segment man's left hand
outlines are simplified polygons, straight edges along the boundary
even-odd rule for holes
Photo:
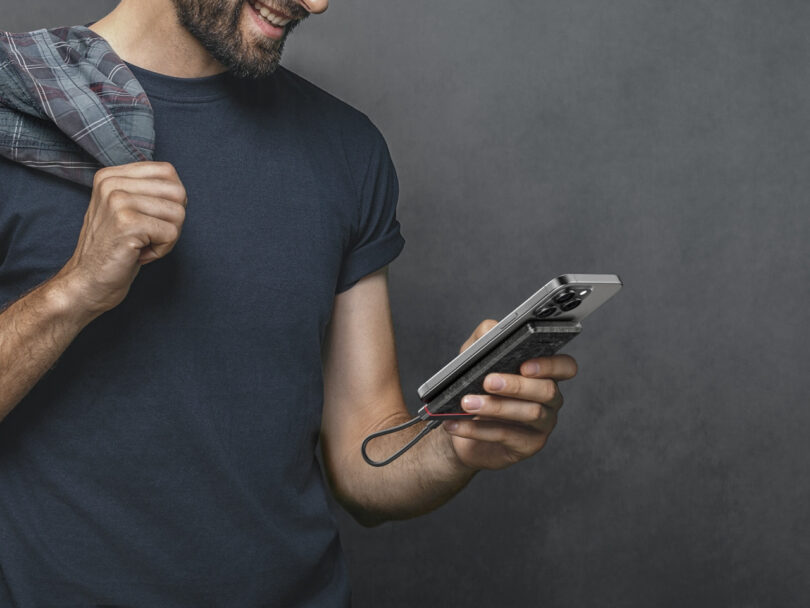
[[[450,436],[455,453],[464,466],[474,469],[500,469],[527,458],[542,449],[555,425],[564,400],[556,382],[573,378],[577,372],[577,362],[567,354],[529,359],[521,365],[520,374],[495,373],[487,375],[484,385],[487,395],[466,395],[462,401],[463,410],[477,415],[471,419],[446,421],[442,426]],[[493,320],[486,320],[481,323],[460,349],[461,353],[498,322]]]

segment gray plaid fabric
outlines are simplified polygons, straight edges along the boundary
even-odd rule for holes
[[[0,155],[20,163],[88,186],[92,185],[94,173],[102,167],[152,159],[154,150],[154,125],[152,108],[144,90],[126,65],[103,38],[85,26],[73,26],[19,33],[0,32]]]

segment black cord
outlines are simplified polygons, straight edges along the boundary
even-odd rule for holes
[[[423,430],[418,433],[414,438],[403,447],[387,459],[382,461],[375,461],[370,458],[366,451],[366,446],[372,439],[403,430],[425,419],[420,416],[417,416],[407,422],[369,435],[363,442],[361,449],[362,455],[365,461],[372,466],[379,467],[389,464],[408,450],[420,440],[429,432],[440,425],[443,421],[439,419],[430,420]]]

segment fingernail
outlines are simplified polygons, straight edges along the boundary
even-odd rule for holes
[[[505,382],[503,378],[499,376],[491,376],[488,383],[492,390],[502,390],[505,386]]]
[[[538,375],[540,372],[540,367],[538,363],[529,363],[524,366],[524,375]]]
[[[468,395],[463,398],[463,406],[465,410],[470,411],[475,411],[480,410],[483,405],[483,401],[480,397]]]
[[[454,421],[450,421],[445,423],[446,428],[449,432],[453,432],[457,430],[458,428],[459,423]]]

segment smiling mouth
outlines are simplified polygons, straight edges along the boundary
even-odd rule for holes
[[[289,22],[293,21],[293,18],[282,14],[267,4],[261,3],[262,2],[248,0],[249,3],[260,17],[268,23],[276,27],[282,28],[286,26]]]

